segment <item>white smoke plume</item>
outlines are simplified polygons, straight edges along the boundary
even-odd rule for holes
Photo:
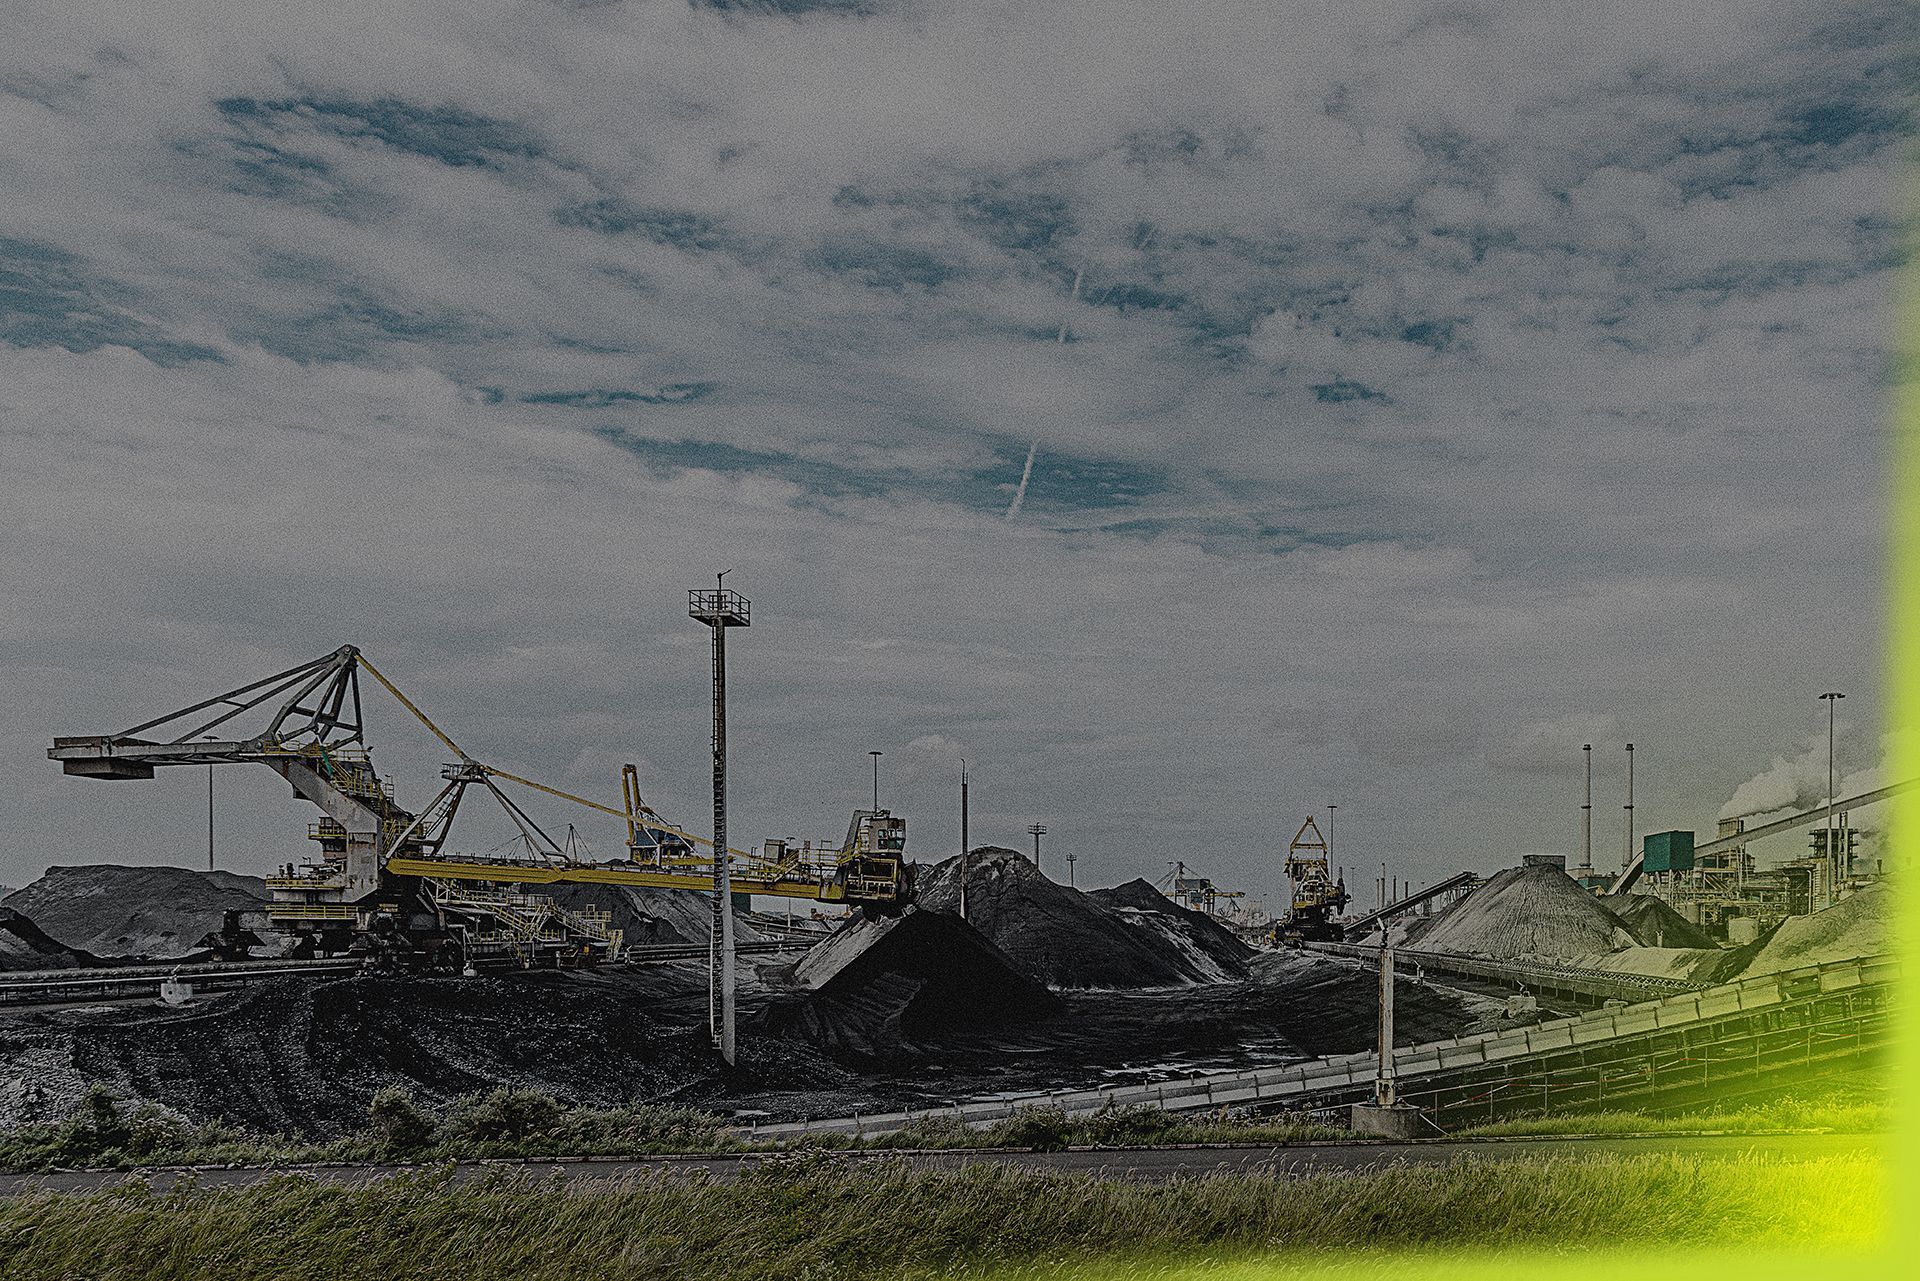
[[[1824,735],[1809,736],[1806,749],[1793,757],[1776,756],[1768,769],[1739,786],[1720,811],[1719,818],[1771,819],[1825,804],[1827,797],[1828,745]],[[1835,796],[1843,798],[1883,786],[1887,781],[1885,764],[1888,739],[1882,736],[1882,763],[1840,775],[1835,782]]]

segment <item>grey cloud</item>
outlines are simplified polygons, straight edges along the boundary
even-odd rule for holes
[[[1465,813],[1515,848],[1565,845],[1564,717],[1608,717],[1651,743],[1648,814],[1693,823],[1805,731],[1807,666],[1847,685],[1866,724],[1878,708],[1872,627],[1838,631],[1876,592],[1883,309],[1905,226],[1895,195],[1916,29],[1904,5],[1763,4],[1449,7],[1197,5],[878,4],[799,13],[663,4],[409,14],[353,3],[307,23],[252,5],[220,12],[221,41],[132,7],[68,7],[0,56],[0,166],[12,194],[0,419],[22,502],[7,510],[10,682],[32,689],[25,734],[61,732],[363,637],[492,750],[598,787],[620,759],[649,761],[651,788],[697,810],[700,647],[672,602],[721,563],[736,564],[767,612],[740,647],[748,821],[782,831],[792,811],[858,801],[865,747],[937,739],[980,751],[983,803],[1112,842],[1114,865],[1205,830],[1228,878],[1267,876],[1260,842],[1340,787],[1421,877],[1496,855],[1460,834]],[[0,801],[37,848],[123,842],[124,793],[96,814],[25,758],[0,772]],[[900,794],[938,849],[952,823],[947,781],[933,764]],[[1000,519],[1033,439],[1037,466],[1019,522]],[[257,847],[278,849],[287,815],[261,806]],[[430,749],[396,760],[432,777]]]

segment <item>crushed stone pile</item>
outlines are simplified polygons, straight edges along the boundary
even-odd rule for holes
[[[101,964],[98,957],[84,951],[68,947],[51,937],[23,913],[0,906],[0,971],[14,972],[85,967]]]
[[[281,936],[273,932],[265,915],[266,888],[262,879],[223,871],[207,872],[171,866],[136,867],[102,864],[50,867],[44,876],[0,900],[0,904],[30,917],[38,927],[67,946],[104,957],[170,959],[193,953],[203,936],[220,930],[227,910],[242,911],[242,924],[270,944],[257,954],[270,955]]]
[[[1630,928],[1563,871],[1552,866],[1525,866],[1500,872],[1433,918],[1409,945],[1425,950],[1507,959],[1569,962],[1642,944]]]
[[[1716,947],[1701,948],[1660,946],[1629,947],[1616,952],[1602,953],[1575,961],[1585,967],[1618,973],[1682,979],[1690,982],[1711,984],[1721,981],[1737,967],[1741,958],[1729,950]]]
[[[1688,921],[1658,896],[1623,892],[1602,897],[1599,901],[1621,919],[1646,946],[1662,948],[1701,949],[1717,948],[1717,942],[1702,929]]]
[[[593,907],[609,912],[613,927],[622,930],[625,945],[664,944],[706,944],[710,938],[712,894],[685,890],[583,884],[532,887],[534,892],[552,899],[562,907],[572,910]],[[771,937],[735,914],[735,943],[760,943]]]
[[[1173,918],[1143,925],[1089,895],[1048,880],[1021,851],[985,845],[972,851],[967,882],[967,923],[989,939],[1028,976],[1052,989],[1138,989],[1198,984],[1246,975],[1244,963],[1213,956],[1183,932],[1179,942],[1169,935]],[[955,856],[920,872],[917,901],[921,911],[959,914],[960,860]]]
[[[1141,877],[1118,886],[1090,891],[1088,897],[1132,926],[1149,932],[1187,953],[1196,965],[1211,971],[1215,980],[1224,981],[1246,976],[1246,964],[1255,954],[1256,950],[1211,916],[1175,903]]]
[[[1876,885],[1861,890],[1814,914],[1783,920],[1741,973],[1742,977],[1767,974],[1832,961],[1851,959],[1888,951],[1892,946],[1887,929],[1888,894],[1884,886]]]
[[[1043,1018],[1057,1010],[1057,999],[968,923],[945,913],[915,910],[898,917],[854,920],[811,949],[793,969],[793,980],[807,995],[768,1006],[760,1024],[773,1033],[800,1037],[842,1058],[885,1059],[963,1032],[999,1029]]]

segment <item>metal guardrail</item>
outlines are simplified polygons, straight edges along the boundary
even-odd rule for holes
[[[1875,956],[1742,979],[1720,986],[1520,1028],[1401,1047],[1393,1051],[1394,1071],[1405,1093],[1414,1079],[1454,1069],[1523,1065],[1529,1059],[1707,1023],[1735,1014],[1778,1007],[1855,989],[1892,984],[1898,965],[1890,956]],[[1055,1107],[1071,1115],[1088,1115],[1108,1107],[1151,1106],[1174,1112],[1216,1111],[1225,1108],[1309,1108],[1318,1100],[1349,1098],[1370,1087],[1378,1071],[1377,1052],[1371,1050],[1272,1068],[1209,1074],[1138,1086],[1047,1092],[933,1108],[752,1126],[757,1138],[796,1137],[805,1133],[884,1134],[922,1120],[957,1120],[976,1129],[1010,1117],[1024,1107]]]

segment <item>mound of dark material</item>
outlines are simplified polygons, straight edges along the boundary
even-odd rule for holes
[[[1091,891],[1086,896],[1129,923],[1150,931],[1195,954],[1195,958],[1217,969],[1221,978],[1237,978],[1246,975],[1245,964],[1256,950],[1208,914],[1175,904],[1144,879],[1138,878],[1119,886]]]
[[[1668,904],[1656,896],[1623,892],[1603,897],[1600,901],[1618,917],[1644,945],[1656,947],[1696,949],[1716,948],[1718,943],[1703,930],[1689,922]]]
[[[26,971],[83,967],[101,964],[99,958],[83,951],[67,947],[49,936],[24,914],[8,908],[0,906],[0,971]]]
[[[804,998],[770,1005],[761,1023],[767,1030],[804,1039],[842,1058],[885,1059],[966,1032],[1004,1028],[1045,1017],[1057,1008],[1057,999],[964,920],[922,908],[898,917],[855,920],[812,949],[794,969],[793,980],[809,992]]]
[[[206,934],[220,930],[226,910],[241,910],[246,926],[271,939],[263,908],[267,894],[262,879],[224,872],[205,872],[175,867],[132,867],[116,865],[51,866],[41,878],[5,897],[4,905],[31,918],[43,930],[70,947],[109,957],[172,958],[191,952]]]
[[[1186,939],[1130,922],[1122,911],[1109,908],[1091,896],[1050,881],[1020,851],[988,846],[972,851],[967,883],[967,922],[1013,959],[1024,973],[1049,987],[1095,989],[1149,988],[1208,982],[1246,974],[1242,961],[1221,962]],[[956,856],[920,872],[917,901],[923,910],[958,915],[960,861]]]
[[[1501,871],[1432,920],[1413,945],[1425,950],[1508,959],[1568,961],[1638,945],[1642,942],[1621,920],[1558,867],[1533,865]]]
[[[726,1087],[700,1020],[676,1019],[664,1006],[687,994],[704,1007],[704,981],[654,969],[643,974],[538,972],[476,979],[365,976],[329,981],[277,980],[200,1008],[71,1012],[58,1018],[58,1044],[80,1075],[200,1118],[219,1118],[267,1132],[324,1136],[364,1129],[372,1093],[387,1085],[405,1086],[424,1105],[502,1086],[542,1090],[567,1103],[597,1105],[665,1099],[691,1103]],[[731,1086],[751,1088],[757,1079],[828,1081],[845,1074],[802,1044],[743,1041],[741,1069],[729,1075]],[[661,989],[661,984],[688,986],[689,993]]]
[[[534,892],[552,899],[564,908],[575,910],[591,907],[609,912],[613,926],[622,930],[625,944],[704,944],[709,940],[712,896],[696,891],[584,884],[534,887]],[[761,942],[767,936],[736,916],[735,932],[737,943]]]

